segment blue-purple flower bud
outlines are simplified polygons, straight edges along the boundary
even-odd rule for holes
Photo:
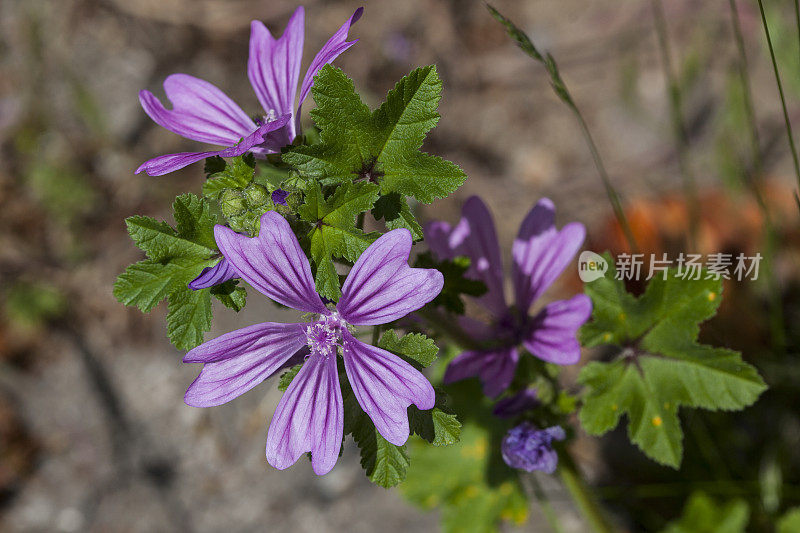
[[[288,206],[287,198],[290,194],[289,192],[281,189],[276,189],[271,196],[273,203],[277,205]]]
[[[565,431],[559,426],[555,426],[542,430],[527,421],[511,429],[503,439],[501,447],[503,459],[510,467],[531,472],[539,470],[551,474],[556,470],[558,459],[557,453],[551,445],[554,440],[560,441],[565,439]]]

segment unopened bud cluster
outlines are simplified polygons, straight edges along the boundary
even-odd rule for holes
[[[266,186],[256,183],[252,183],[244,188],[229,188],[222,191],[219,196],[219,203],[222,213],[228,221],[231,228],[235,231],[248,233],[257,236],[259,228],[259,219],[262,214],[271,210],[277,210],[272,200],[271,193]]]

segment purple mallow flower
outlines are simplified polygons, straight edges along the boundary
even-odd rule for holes
[[[326,307],[316,292],[309,263],[287,221],[279,213],[270,211],[262,215],[259,237],[250,238],[219,225],[214,229],[217,244],[235,273],[261,293],[279,303],[314,316],[310,323],[261,323],[229,333],[201,345],[186,354],[183,362],[204,364],[202,371],[186,392],[185,403],[199,407],[220,405],[244,393],[274,374],[303,348],[309,352],[304,364],[281,399],[268,430],[266,452],[268,463],[279,469],[285,469],[306,452],[311,452],[313,470],[320,475],[332,470],[339,455],[343,434],[343,404],[337,369],[337,355],[342,354],[345,371],[357,401],[372,420],[378,432],[391,443],[401,446],[409,436],[408,407],[411,403],[424,410],[433,408],[435,400],[434,388],[418,370],[390,352],[364,343],[354,337],[352,326],[374,326],[394,321],[422,307],[438,295],[443,285],[443,277],[437,270],[412,268],[407,265],[413,239],[406,229],[391,230],[374,242],[355,262],[342,288],[342,297],[333,309]]]
[[[493,220],[485,204],[478,197],[470,197],[464,205],[460,222],[454,227],[440,221],[428,224],[425,229],[425,237],[433,253],[442,260],[467,255],[472,261],[467,275],[484,282],[489,290],[478,300],[492,315],[492,322],[489,328],[469,328],[478,341],[491,341],[495,347],[484,350],[465,351],[451,362],[443,379],[447,384],[470,377],[480,377],[485,395],[495,397],[509,387],[519,359],[518,345],[522,344],[533,355],[547,362],[564,365],[576,363],[580,357],[580,346],[576,338],[577,330],[591,315],[591,300],[583,293],[568,300],[551,302],[534,316],[529,315],[530,306],[555,280],[571,261],[584,240],[585,228],[579,223],[570,223],[557,231],[554,221],[554,204],[547,198],[540,200],[524,219],[512,249],[512,277],[516,303],[514,307],[507,305],[504,293],[501,255]]]
[[[505,462],[511,467],[529,472],[542,471],[551,474],[556,470],[558,459],[557,453],[552,446],[553,440],[560,441],[565,440],[565,431],[559,426],[555,426],[541,430],[528,422],[524,422],[510,430],[503,439],[501,446],[502,455]]]
[[[349,29],[361,16],[364,8],[359,8],[324,45],[313,59],[302,81],[298,99],[297,94],[304,40],[304,10],[301,5],[294,13],[281,37],[275,40],[261,21],[252,21],[248,65],[248,77],[265,113],[263,120],[254,121],[234,102],[213,84],[186,74],[173,74],[165,79],[164,86],[167,98],[172,104],[172,109],[167,109],[150,91],[142,90],[139,95],[144,110],[157,124],[184,137],[201,142],[228,147],[220,151],[186,152],[161,156],[147,161],[138,168],[136,174],[146,170],[148,175],[158,176],[174,171],[211,156],[234,157],[249,152],[259,155],[276,152],[293,141],[299,128],[300,110],[312,87],[314,76],[322,66],[332,61],[358,40],[347,41]]]
[[[222,256],[217,264],[211,267],[204,268],[200,275],[189,283],[188,287],[193,290],[198,290],[215,286],[238,277],[235,271],[230,265],[226,258]],[[271,198],[274,204],[284,206],[288,206],[286,200],[290,193],[281,189],[277,189],[271,194]]]

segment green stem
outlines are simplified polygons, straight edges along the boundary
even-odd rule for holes
[[[562,533],[565,531],[545,492],[536,478],[536,474],[535,473],[527,477],[531,480],[531,486],[535,497],[546,519],[555,533]]]
[[[769,319],[773,348],[780,353],[785,349],[785,331],[783,325],[783,310],[781,289],[774,271],[774,259],[779,240],[777,230],[759,185],[763,175],[763,162],[760,139],[753,101],[746,50],[738,11],[735,0],[729,0],[732,29],[738,52],[738,69],[744,97],[744,106],[749,128],[753,164],[750,172],[743,172],[744,183],[752,191],[764,220],[764,238],[766,245],[764,257],[764,269],[769,296]],[[796,16],[800,13],[796,8]],[[799,0],[795,4],[797,9]]]
[[[796,27],[798,31],[798,39],[800,39],[800,0],[795,0],[794,4],[795,12],[795,19]],[[800,48],[798,50],[800,53]]]
[[[781,102],[783,115],[790,149],[792,156],[796,176],[798,183],[800,187],[800,164],[796,149],[791,125],[787,108],[786,101],[770,34],[767,22],[762,0],[758,0],[759,9],[771,59],[772,64]]]
[[[753,163],[753,167],[755,175],[761,177],[763,166],[761,152],[760,136],[759,135],[753,102],[752,91],[749,79],[749,68],[748,63],[738,10],[736,6],[736,0],[729,0],[729,5],[731,13],[731,23],[738,54],[738,69],[743,90],[745,111],[749,127],[750,138],[752,150]],[[759,203],[763,203],[763,199],[759,196]]]
[[[581,129],[583,135],[588,145],[596,168],[600,176],[613,211],[617,220],[621,227],[633,254],[638,252],[638,246],[631,228],[625,215],[619,195],[612,185],[596,145],[581,112],[573,102],[569,106],[575,115]]]
[[[582,514],[596,533],[612,533],[614,529],[607,519],[602,509],[591,490],[586,485],[578,472],[573,460],[569,454],[565,452],[561,456],[558,470],[563,483]]]
[[[689,208],[689,244],[691,249],[696,249],[696,241],[699,223],[699,208],[696,181],[689,167],[688,159],[689,139],[682,113],[682,101],[681,88],[674,75],[667,26],[662,0],[651,0],[663,71],[669,96],[670,117],[674,136],[676,141],[676,149],[679,168],[683,181],[684,189]]]
[[[618,194],[612,185],[595,143],[590,133],[582,114],[577,106],[559,72],[555,59],[548,53],[541,53],[536,47],[527,34],[487,2],[486,7],[494,18],[505,27],[508,34],[527,55],[539,62],[543,63],[550,77],[551,86],[559,99],[569,107],[577,119],[584,137],[590,149],[593,160],[602,181],[615,216],[624,233],[632,252],[638,251],[634,236],[626,217]]]

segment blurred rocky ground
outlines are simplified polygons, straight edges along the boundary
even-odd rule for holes
[[[372,487],[364,477],[351,444],[334,472],[318,480],[304,460],[284,473],[268,468],[263,455],[266,427],[280,394],[270,383],[219,409],[201,410],[185,407],[181,396],[199,369],[181,364],[181,354],[166,343],[162,307],[146,317],[117,303],[110,292],[117,273],[140,256],[125,234],[124,217],[137,213],[168,218],[170,201],[179,191],[199,190],[202,177],[197,165],[161,179],[132,174],[139,163],[153,156],[197,147],[153,124],[140,108],[136,93],[145,87],[162,96],[161,82],[172,72],[185,72],[213,82],[251,113],[260,109],[245,76],[250,19],[260,19],[278,33],[297,4],[283,0],[4,0],[0,5],[0,306],[0,526],[3,531],[382,531],[427,531],[436,529],[436,514],[420,514],[394,492]],[[366,4],[365,14],[350,33],[362,41],[337,60],[373,106],[409,69],[435,62],[445,83],[440,122],[425,148],[462,165],[470,179],[454,197],[419,209],[424,216],[455,220],[462,200],[480,193],[497,215],[501,243],[507,249],[522,218],[540,196],[551,196],[559,207],[558,221],[580,220],[589,226],[590,239],[606,243],[610,209],[575,120],[551,92],[544,70],[518,51],[478,0],[306,1],[306,60],[359,5]],[[552,51],[596,138],[613,181],[627,200],[651,199],[678,190],[681,183],[649,1],[497,0],[497,7],[529,31],[540,47]],[[721,128],[736,54],[726,2],[671,1],[666,5],[676,71],[685,90],[684,112],[692,147],[689,164],[701,187],[717,187],[725,178],[720,161]],[[762,138],[778,191],[788,191],[782,178],[790,173],[772,73],[763,52],[761,29],[750,1],[740,5]],[[253,293],[247,308],[239,316],[220,308],[210,337],[245,324],[277,318],[278,312]],[[601,469],[590,446],[578,454],[594,472]]]

